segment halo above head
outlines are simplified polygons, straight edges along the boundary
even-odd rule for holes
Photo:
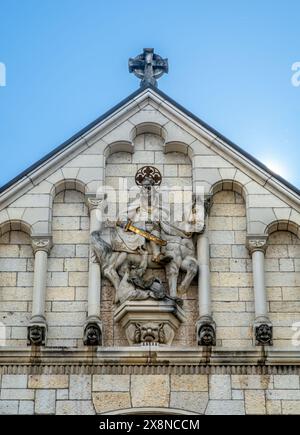
[[[138,186],[143,186],[144,179],[148,179],[152,181],[151,185],[156,186],[160,186],[162,182],[162,177],[160,171],[156,168],[152,166],[144,166],[138,170],[135,176],[135,181]]]

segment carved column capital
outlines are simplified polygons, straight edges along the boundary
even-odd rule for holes
[[[267,248],[267,236],[247,236],[247,247],[251,255],[255,252],[258,251],[265,253]]]
[[[105,195],[103,194],[95,196],[96,195],[86,195],[86,201],[87,207],[88,207],[90,212],[93,210],[101,208],[103,208],[105,203]]]
[[[38,237],[33,237],[31,242],[34,253],[38,252],[39,251],[43,251],[49,254],[52,247],[52,238],[49,236],[40,236]]]

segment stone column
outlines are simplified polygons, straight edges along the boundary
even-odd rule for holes
[[[197,256],[199,268],[198,277],[198,294],[199,314],[199,318],[196,325],[197,339],[200,346],[216,346],[216,325],[212,318],[211,303],[210,269],[210,264],[209,239],[207,227],[208,216],[211,200],[209,197],[205,202],[205,207],[206,221],[203,233],[198,236],[197,243]]]
[[[102,323],[100,318],[101,296],[101,272],[99,263],[95,259],[91,248],[90,247],[89,262],[89,272],[88,295],[88,316],[84,328],[84,344],[90,346],[98,346],[102,344]],[[102,212],[101,206],[103,205],[104,199],[103,197],[99,198],[94,196],[87,196],[87,204],[89,208],[90,216],[90,234],[95,231],[101,231],[102,225],[102,220],[101,216]]]
[[[31,240],[35,258],[34,261],[34,280],[33,289],[32,312],[32,316],[28,328],[28,344],[38,346],[45,345],[46,338],[47,326],[45,315],[45,303],[46,293],[48,256],[52,245],[51,237],[35,237]]]
[[[257,346],[264,345],[272,345],[272,339],[273,331],[272,324],[268,318],[267,299],[265,283],[265,267],[264,263],[267,244],[267,236],[249,236],[247,239],[247,245],[252,258],[253,280],[254,293],[255,311],[254,331],[255,343]]]

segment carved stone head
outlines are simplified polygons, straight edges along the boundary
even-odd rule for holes
[[[162,335],[160,331],[162,329],[163,331],[163,325],[159,325],[154,323],[148,323],[143,325],[137,324],[137,326],[136,324],[138,333],[136,333],[136,337],[140,338],[139,342],[142,343],[157,343],[161,342],[160,339],[160,335]]]
[[[152,187],[155,186],[155,182],[153,178],[149,176],[146,175],[143,180],[141,184],[143,189],[148,192],[149,191],[151,191]]]
[[[256,344],[259,345],[272,345],[273,329],[271,325],[266,323],[267,324],[261,324],[256,326],[255,329],[255,334]]]
[[[198,336],[198,344],[201,346],[215,346],[216,344],[216,336],[214,327],[210,324],[205,324],[199,329]]]
[[[45,326],[39,325],[33,325],[28,327],[28,343],[32,345],[39,346],[41,346],[45,344],[45,335],[46,330]]]
[[[154,343],[159,344],[168,344],[173,337],[173,332],[171,328],[167,324],[163,323],[154,323],[156,322],[150,323],[151,322],[142,324],[137,323],[130,325],[127,331],[128,336],[129,340],[136,344]]]
[[[84,333],[84,344],[88,346],[98,346],[102,344],[102,336],[100,328],[98,324],[94,323],[91,323],[86,326]]]

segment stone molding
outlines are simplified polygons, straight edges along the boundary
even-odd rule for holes
[[[38,348],[35,352],[30,349],[7,349],[0,350],[0,374],[246,374],[250,375],[277,374],[300,374],[300,354],[298,350],[290,351],[265,349],[264,351],[254,350],[243,351],[223,350],[216,348],[209,352],[193,348],[183,350],[179,349],[155,346],[142,346],[141,348],[133,347],[111,348],[86,348],[82,350],[67,350]]]

